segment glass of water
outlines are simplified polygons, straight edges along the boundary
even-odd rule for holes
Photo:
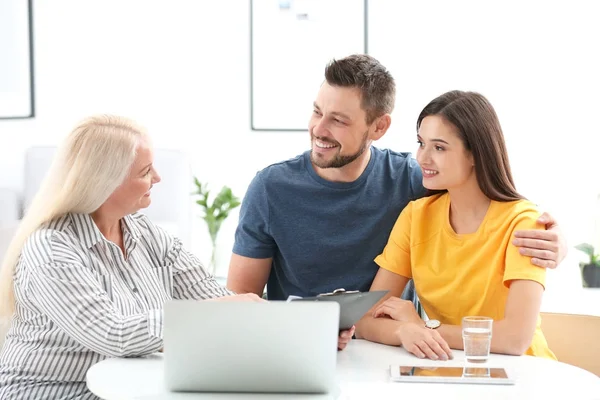
[[[488,317],[476,316],[467,316],[462,319],[462,333],[465,357],[467,362],[480,363],[486,362],[489,358],[492,334],[493,319]]]

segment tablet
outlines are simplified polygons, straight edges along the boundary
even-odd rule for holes
[[[289,301],[337,301],[340,305],[340,311],[339,330],[345,330],[349,329],[354,325],[381,299],[389,292],[387,291],[374,291],[370,292],[348,291],[342,289],[338,289],[331,293],[322,294],[314,297],[308,297],[302,298],[290,296]]]
[[[466,365],[457,367],[453,366],[426,367],[422,366],[390,365],[390,372],[391,380],[398,382],[458,383],[467,384],[489,384],[512,385],[515,381],[505,368],[499,367],[492,368],[488,367]]]

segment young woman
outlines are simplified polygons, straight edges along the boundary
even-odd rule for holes
[[[529,257],[522,255],[512,241],[515,230],[545,228],[536,222],[540,214],[535,206],[516,191],[512,177],[503,135],[496,113],[490,103],[480,93],[451,91],[435,99],[424,108],[417,121],[418,161],[422,169],[424,186],[431,192],[429,196],[409,203],[398,218],[385,248],[375,261],[380,267],[370,290],[389,290],[391,295],[360,321],[356,331],[357,337],[392,345],[401,345],[416,356],[447,360],[452,356],[451,349],[463,349],[461,319],[465,316],[486,316],[494,318],[491,352],[519,355],[524,354],[554,358],[540,329],[539,311],[543,293],[546,270],[533,265]],[[411,277],[424,309],[431,321],[426,324],[417,314],[412,304],[398,298]]]

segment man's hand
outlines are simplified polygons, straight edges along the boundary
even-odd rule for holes
[[[338,337],[338,350],[343,350],[352,339],[353,336],[355,331],[355,326],[353,326],[348,330],[341,331]]]
[[[513,244],[519,247],[520,254],[531,257],[531,263],[537,266],[552,269],[556,268],[565,257],[567,252],[567,245],[566,240],[556,220],[545,211],[537,220],[540,223],[545,225],[546,230],[529,230],[515,231],[514,236]]]
[[[390,297],[374,309],[373,316],[375,318],[387,316],[397,321],[405,322],[424,323],[416,311],[415,305],[410,301],[401,299],[397,297]]]

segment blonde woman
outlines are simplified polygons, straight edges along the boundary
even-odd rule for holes
[[[90,366],[108,357],[140,356],[159,351],[162,347],[162,309],[167,299],[204,299],[219,298],[244,301],[262,301],[255,295],[236,295],[220,286],[205,270],[197,258],[183,248],[181,242],[137,212],[151,204],[151,188],[161,180],[153,165],[153,155],[149,138],[142,128],[124,118],[112,116],[95,116],[84,121],[72,131],[59,151],[46,179],[24,218],[8,251],[0,272],[1,316],[11,322],[0,356],[0,399],[91,399],[96,397],[86,389],[85,376]]]

